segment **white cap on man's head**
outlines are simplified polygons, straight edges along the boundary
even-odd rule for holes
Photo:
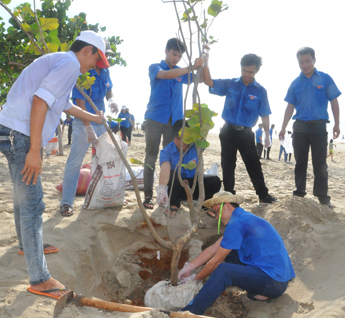
[[[109,63],[105,55],[106,49],[106,45],[101,35],[100,35],[93,31],[89,30],[85,31],[81,31],[80,35],[78,36],[77,36],[76,40],[79,40],[88,43],[93,46],[97,47],[99,53],[102,59],[98,61],[97,64],[100,68],[106,68],[110,67]]]
[[[127,107],[124,105],[120,108],[123,110],[126,110]]]

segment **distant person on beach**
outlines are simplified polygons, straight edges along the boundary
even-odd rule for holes
[[[184,156],[183,159],[182,164],[187,164],[191,161],[194,161],[197,165],[198,159],[197,152],[195,144],[191,145],[185,144],[180,139],[179,132],[182,127],[182,120],[179,120],[174,124],[173,129],[174,140],[163,149],[160,152],[160,173],[159,184],[157,187],[157,204],[167,206],[169,201],[169,196],[171,189],[170,210],[166,210],[165,213],[167,217],[174,218],[180,207],[182,201],[187,200],[187,195],[178,178],[178,171],[174,172],[179,161],[180,155],[180,148],[183,147]],[[205,199],[213,198],[211,197],[220,190],[221,184],[220,178],[218,176],[210,175],[204,175],[204,183]],[[192,187],[196,169],[189,170],[182,167],[181,170],[181,176],[183,180],[188,180],[189,186]],[[199,188],[197,183],[192,199],[197,200],[199,196]],[[175,175],[174,182],[173,180],[174,174]]]
[[[333,144],[333,139],[331,139],[329,143],[329,156],[328,154],[327,158],[330,157],[331,157],[331,161],[333,161],[334,147],[335,147],[337,146]]]
[[[267,151],[265,147],[264,152],[264,158],[266,158],[266,152],[267,154],[267,160],[270,160],[269,154],[270,154],[271,147],[273,142],[273,130],[275,127],[274,123],[273,125],[272,123],[270,130],[269,128],[270,141],[270,145],[271,146],[267,147]]]
[[[262,133],[263,124],[259,124],[258,127],[259,128],[255,131],[256,143],[256,147],[259,159],[261,159],[263,147],[263,131]]]
[[[62,216],[67,217],[74,215],[73,204],[77,190],[80,171],[83,161],[88,150],[93,142],[106,131],[102,123],[97,123],[76,118],[73,122],[72,137],[73,141],[69,155],[66,163],[63,180],[62,193],[62,197],[60,203],[60,212]],[[98,109],[105,113],[105,105],[104,98],[106,98],[111,111],[117,113],[118,107],[114,100],[114,97],[112,89],[113,85],[110,77],[110,73],[108,69],[101,68],[97,65],[89,71],[91,77],[95,77],[95,81],[91,88],[84,91],[87,96],[91,95],[91,99]],[[90,113],[95,113],[94,109],[82,94],[74,86],[72,93],[73,102],[82,109]],[[105,56],[107,57],[113,53],[110,47],[110,43],[106,41],[106,49]]]
[[[128,136],[129,144],[131,143],[132,135],[133,127],[135,131],[135,120],[134,115],[129,112],[129,108],[126,108],[126,112],[130,115],[131,120],[130,123],[128,130]]]
[[[70,52],[61,52],[43,55],[37,59],[24,69],[11,88],[7,96],[7,101],[0,115],[0,150],[6,157],[8,161],[13,185],[14,217],[16,230],[19,243],[20,253],[25,255],[25,259],[30,280],[30,285],[27,290],[37,295],[58,298],[70,290],[65,285],[52,278],[48,270],[44,253],[57,252],[57,247],[43,245],[42,215],[45,208],[41,179],[42,166],[41,155],[41,147],[44,147],[53,136],[63,111],[68,114],[81,119],[102,123],[103,113],[91,114],[72,104],[70,100],[71,91],[81,73],[85,73],[97,65],[103,68],[110,67],[105,57],[105,44],[101,36],[92,31],[82,31],[70,48]]]
[[[251,180],[261,203],[272,203],[277,200],[269,193],[265,183],[260,161],[255,145],[254,134],[252,130],[260,115],[265,132],[265,147],[268,147],[270,143],[269,136],[269,116],[271,112],[265,88],[255,81],[255,75],[260,69],[262,62],[260,57],[254,54],[245,54],[241,60],[241,78],[225,79],[212,80],[208,64],[208,54],[205,58],[204,67],[204,82],[209,88],[209,93],[221,96],[226,96],[222,117],[225,123],[220,132],[219,136],[221,144],[221,163],[223,171],[223,182],[225,190],[235,194],[235,171],[237,156],[237,151],[239,151]]]
[[[177,66],[185,50],[184,44],[178,38],[172,38],[167,41],[165,52],[165,59],[159,63],[151,64],[149,68],[149,74],[151,89],[150,99],[145,114],[145,140],[146,144],[145,151],[144,182],[144,194],[145,198],[143,204],[146,209],[153,209],[154,205],[152,200],[153,192],[154,171],[162,135],[163,137],[163,148],[173,141],[172,128],[176,121],[183,118],[183,84],[188,84],[188,78],[193,81],[192,75],[189,76],[189,67],[181,68]],[[203,58],[197,58],[192,68],[195,70],[203,65]],[[149,168],[151,166],[153,170]]]
[[[211,209],[225,227],[224,235],[218,239],[215,243],[207,248],[190,263],[186,263],[183,269],[179,272],[178,277],[182,284],[194,281],[201,281],[209,277],[199,292],[189,304],[180,311],[189,311],[194,314],[201,315],[210,307],[228,286],[236,286],[246,291],[248,299],[256,301],[264,301],[278,298],[286,291],[289,281],[295,277],[294,269],[281,236],[269,222],[239,207],[244,200],[243,197],[226,192],[218,192],[210,199],[204,202],[204,206]],[[198,274],[194,274],[194,270],[206,264]]]
[[[291,118],[294,111],[296,112],[293,118],[296,120],[293,125],[293,142],[294,154],[296,162],[295,171],[295,178],[296,190],[292,192],[294,196],[304,197],[306,194],[306,182],[309,148],[311,147],[312,160],[314,175],[314,183],[313,192],[314,196],[318,197],[320,204],[333,208],[328,193],[328,173],[326,160],[327,156],[328,133],[325,125],[330,122],[327,110],[328,102],[330,102],[334,118],[333,139],[338,138],[340,134],[339,121],[339,109],[338,98],[341,94],[333,80],[328,74],[318,71],[314,66],[316,61],[314,48],[304,47],[297,51],[297,58],[301,72],[299,76],[292,82],[288,90],[285,100],[288,104],[285,113],[282,128],[279,137],[284,138],[286,126]]]
[[[121,109],[121,111],[118,116],[118,118],[121,118],[122,120],[120,123],[120,128],[122,136],[122,140],[125,142],[128,142],[128,145],[130,145],[129,128],[132,122],[130,114],[127,112],[127,108],[124,104]]]
[[[73,122],[73,118],[69,115],[66,115],[66,118],[64,122],[63,121],[62,132],[63,135],[64,131],[64,127],[67,126],[68,126],[68,141],[67,145],[71,145],[72,133]]]

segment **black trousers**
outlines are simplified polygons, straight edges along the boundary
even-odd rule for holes
[[[125,142],[127,142],[128,133],[128,129],[129,128],[120,126],[120,128],[122,135],[122,140]]]
[[[72,125],[69,125],[68,128],[68,144],[71,144],[72,132]]]
[[[267,154],[267,159],[269,159],[270,149],[271,151],[271,146],[267,148],[267,152],[264,148],[264,158],[266,158],[266,152]]]
[[[144,178],[144,188],[145,198],[152,198],[153,194],[153,188],[154,176],[155,164],[157,160],[161,138],[163,135],[163,141],[162,145],[164,149],[173,139],[171,116],[167,124],[165,124],[149,119],[146,120],[145,129],[145,140],[146,144],[145,153]],[[151,166],[153,170],[148,167],[147,164]]]
[[[314,180],[313,195],[317,196],[321,203],[326,203],[330,202],[330,196],[328,196],[328,167],[326,162],[327,152],[327,146],[328,134],[326,128],[326,123],[319,123],[305,122],[296,120],[293,126],[293,142],[294,154],[296,162],[295,171],[295,179],[296,189],[293,194],[302,197],[306,195],[306,179],[308,162],[309,148],[311,148],[312,161],[314,174]]]
[[[129,127],[128,128],[128,136],[127,134],[128,138],[128,141],[131,142],[132,132],[133,127],[131,126]]]
[[[262,155],[263,145],[262,143],[257,143],[256,146],[259,159],[261,159]]]
[[[221,181],[218,176],[204,175],[205,200],[212,198],[215,193],[219,192],[221,185]],[[187,196],[185,190],[181,185],[178,179],[177,173],[176,171],[170,202],[170,206],[175,206],[179,208],[182,200],[187,200]],[[170,175],[168,186],[168,195],[170,195],[170,191],[171,189],[174,172],[174,170],[171,170]],[[199,191],[198,184],[197,182],[193,196],[193,200],[197,200],[199,196]],[[187,178],[190,188],[193,184],[193,178]]]
[[[240,130],[236,130],[226,123],[222,128],[219,136],[221,144],[221,163],[223,171],[223,183],[225,191],[228,191],[234,194],[237,192],[234,190],[235,184],[235,172],[237,156],[237,149],[240,152],[250,178],[256,191],[256,193],[260,199],[266,197],[268,194],[268,190],[265,184],[264,177],[262,171],[261,165],[256,148],[254,140],[254,134],[251,129]]]

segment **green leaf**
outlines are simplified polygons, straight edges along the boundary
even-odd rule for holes
[[[23,6],[22,10],[23,12],[27,12],[33,17],[35,16],[33,10],[31,9],[29,4],[28,4],[24,6]]]
[[[192,160],[193,161],[191,161],[186,164],[181,164],[181,167],[186,168],[184,169],[192,170],[196,168],[196,162]]]
[[[55,44],[50,43],[46,43],[50,53],[54,53],[59,51],[58,50],[59,46]],[[46,53],[46,48],[44,44],[43,49]]]
[[[196,141],[196,146],[199,147],[203,148],[204,149],[208,147],[209,147],[209,142],[205,141],[207,140],[202,139],[202,140],[200,139]]]
[[[68,43],[61,43],[60,47],[61,51],[65,51],[65,52],[69,51],[70,47]]]
[[[58,28],[59,26],[58,19],[54,18],[46,18],[40,17],[42,18],[39,18],[40,23],[43,30],[53,30]]]
[[[0,1],[6,5],[10,4],[11,2],[11,0],[2,0]]]
[[[30,26],[26,23],[22,23],[22,26],[26,32],[30,32],[31,30]]]
[[[188,118],[192,117],[193,116],[198,112],[193,109],[189,109],[191,110],[186,110],[186,112],[185,116]]]
[[[134,164],[142,165],[145,164],[141,161],[137,159],[131,158],[130,157],[130,162]]]

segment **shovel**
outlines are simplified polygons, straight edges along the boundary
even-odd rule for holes
[[[73,296],[74,294],[72,290],[59,298],[56,303],[54,311],[53,318],[56,318],[68,304],[73,304],[79,307],[85,306],[108,310],[123,312],[140,312],[151,311],[153,308],[122,304],[94,299],[87,298],[81,295]],[[160,312],[166,313],[169,317],[184,318],[209,318],[209,317],[197,315],[187,312],[175,312],[160,310]]]

